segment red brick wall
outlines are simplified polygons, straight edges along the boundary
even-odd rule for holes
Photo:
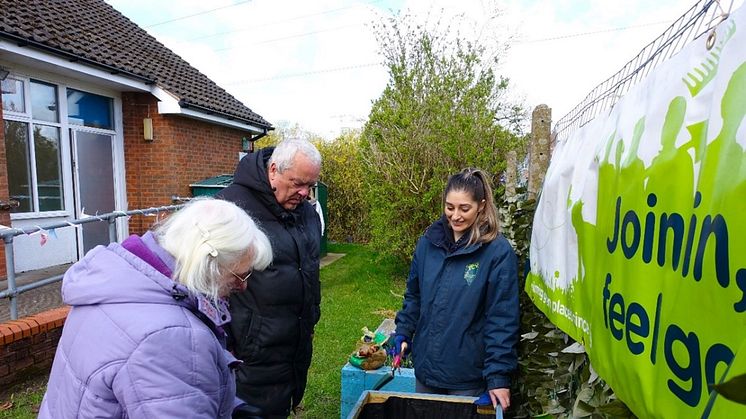
[[[0,201],[8,202],[9,196],[7,166],[4,135],[4,129],[2,105],[2,95],[0,95]],[[7,276],[5,256],[5,245],[0,242],[0,278],[6,278]],[[0,210],[0,225],[2,225],[10,227],[10,215],[9,211]]]
[[[173,115],[160,115],[157,111],[157,101],[152,95],[143,93],[123,93],[124,142],[128,209],[138,209],[172,204],[171,197],[175,195],[186,197],[191,196],[189,185],[203,179],[221,174],[233,174],[238,160],[238,153],[241,149],[241,139],[249,133],[240,130],[222,127],[209,123]],[[130,221],[130,234],[139,234],[147,230],[155,219],[151,217],[133,217]],[[143,140],[143,119],[148,116],[148,110],[153,121],[154,140],[150,142]]]
[[[0,386],[4,387],[27,379],[34,374],[48,373],[52,363],[65,320],[69,311],[68,306],[42,312],[36,315],[0,324]]]

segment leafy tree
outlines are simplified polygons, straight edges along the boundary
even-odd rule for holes
[[[402,15],[382,20],[374,28],[385,65],[389,73],[389,81],[380,97],[374,101],[369,119],[364,128],[361,145],[366,179],[366,198],[370,207],[372,243],[379,251],[406,259],[410,256],[416,240],[430,222],[442,212],[441,195],[448,175],[466,167],[478,167],[493,175],[493,186],[505,168],[505,152],[520,146],[522,139],[518,130],[524,114],[520,107],[507,102],[504,98],[508,85],[507,79],[497,76],[494,71],[500,54],[488,54],[487,49],[477,41],[465,40],[454,30],[438,21],[433,31],[414,23],[413,17]],[[502,125],[512,124],[509,129]]]
[[[291,123],[290,121],[280,120],[276,125],[274,130],[270,131],[267,135],[256,141],[254,145],[256,150],[267,147],[274,146],[284,139],[289,139],[293,138],[304,139],[316,143],[322,141],[320,136],[303,128],[297,123]]]
[[[314,133],[305,130],[297,124],[292,124],[286,121],[280,121],[276,129],[255,143],[255,150],[272,146],[287,138],[302,138],[311,141],[318,149],[322,156],[322,166],[320,180],[326,184],[328,189],[327,213],[325,221],[327,238],[334,241],[362,243],[369,241],[370,233],[368,221],[368,209],[363,194],[364,177],[360,155],[360,131],[349,131],[342,134],[333,141],[326,141]]]
[[[259,150],[268,147],[277,145],[282,139],[279,134],[275,131],[270,131],[267,135],[255,141],[254,146],[254,150]]]
[[[327,235],[330,240],[360,243],[367,242],[370,236],[368,208],[365,201],[363,192],[365,181],[365,177],[360,156],[360,133],[356,131],[349,131],[342,134],[332,142],[321,141],[316,143],[322,155],[323,162],[322,166],[321,179],[328,187],[328,213],[326,223]]]

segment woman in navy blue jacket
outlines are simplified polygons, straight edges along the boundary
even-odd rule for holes
[[[506,409],[510,404],[511,375],[517,367],[516,345],[519,327],[519,302],[516,255],[508,242],[499,232],[498,216],[486,173],[476,169],[465,169],[449,178],[443,196],[444,214],[427,229],[417,244],[409,274],[403,306],[396,316],[396,350],[412,352],[416,379],[416,392],[476,396],[488,391],[493,404],[499,403]]]

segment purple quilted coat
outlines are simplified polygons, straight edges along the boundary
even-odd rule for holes
[[[63,280],[62,293],[64,302],[72,307],[65,324],[55,357],[46,393],[40,409],[39,418],[230,418],[235,400],[235,380],[231,367],[236,360],[223,347],[216,336],[215,325],[207,319],[216,312],[222,317],[220,310],[205,314],[200,301],[148,263],[118,244],[114,243],[106,247],[98,246],[69,269]],[[141,240],[173,270],[173,260],[159,247],[148,233]]]

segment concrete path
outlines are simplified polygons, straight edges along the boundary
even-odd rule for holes
[[[345,256],[345,254],[339,253],[327,253],[327,255],[322,258],[320,262],[320,268],[323,268],[328,265]]]
[[[60,293],[61,281],[43,286],[21,294],[17,298],[17,303],[19,317],[29,316],[49,309],[59,307],[63,305]],[[43,279],[61,275],[72,265],[66,264],[18,274],[16,278],[16,287]],[[0,300],[0,323],[10,320],[10,298]],[[0,290],[7,290],[7,280],[0,280]]]

